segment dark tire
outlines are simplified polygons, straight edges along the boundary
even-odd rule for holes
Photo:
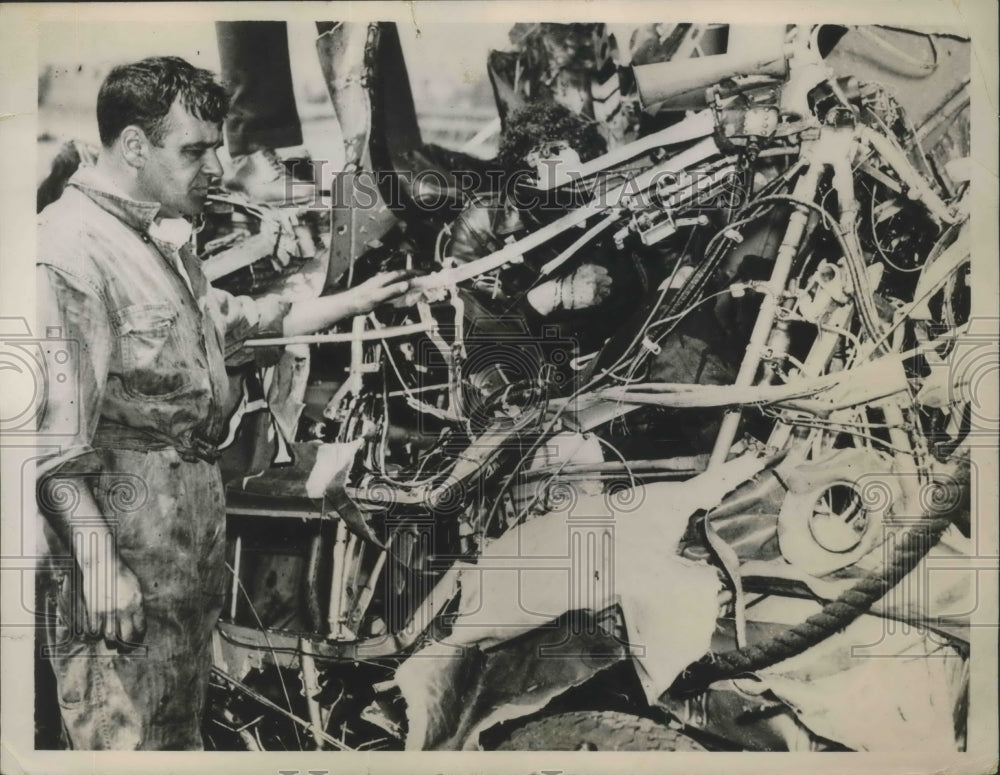
[[[579,750],[614,751],[703,751],[707,750],[683,733],[646,718],[619,712],[578,711],[550,716],[529,723],[513,731],[510,736],[497,746],[496,750],[568,751]]]

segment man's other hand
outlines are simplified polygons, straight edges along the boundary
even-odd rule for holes
[[[142,643],[146,628],[142,594],[139,582],[133,572],[117,557],[105,558],[93,558],[82,566],[84,599],[86,607],[87,626],[93,638],[102,637],[108,645],[127,650]]]
[[[561,306],[565,309],[570,310],[583,309],[594,306],[602,302],[610,295],[612,280],[606,268],[596,264],[583,264],[570,275],[561,281],[560,294]]]
[[[548,281],[530,290],[527,295],[527,301],[540,315],[545,316],[558,309],[577,310],[592,307],[604,301],[611,294],[612,280],[606,268],[600,265],[587,263],[582,265],[569,275],[560,279]]]

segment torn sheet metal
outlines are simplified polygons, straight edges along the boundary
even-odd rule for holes
[[[327,502],[354,534],[381,548],[385,546],[375,533],[357,504],[348,495],[345,488],[349,474],[358,453],[364,442],[363,438],[347,443],[299,445],[299,449],[304,453],[308,450],[316,454],[305,486],[306,494],[311,498],[326,498]]]
[[[716,506],[733,488],[760,472],[768,461],[750,455],[728,462],[710,476],[704,474],[684,482],[667,482],[591,496],[568,486],[564,491],[563,507],[518,526],[488,546],[475,566],[465,565],[460,576],[461,598],[450,636],[411,656],[397,671],[397,679],[407,703],[410,731],[406,744],[410,751],[462,740],[461,729],[484,729],[484,718],[477,723],[462,716],[460,708],[476,702],[482,686],[475,682],[458,698],[454,694],[472,665],[469,650],[496,649],[527,633],[551,626],[555,620],[573,610],[598,612],[619,604],[639,678],[650,702],[663,693],[686,666],[707,652],[718,613],[721,583],[714,567],[675,555],[692,513]],[[506,719],[532,712],[541,698],[506,709]],[[566,689],[585,676],[565,675]]]
[[[803,653],[759,673],[767,688],[796,711],[800,721],[817,735],[858,751],[938,751],[959,749],[962,730],[956,728],[955,714],[968,689],[967,661],[935,635],[883,618],[862,617],[844,630]]]
[[[482,650],[475,646],[459,647],[442,642],[432,644],[405,663],[394,678],[407,702],[408,734],[406,740],[406,750],[453,750],[476,749],[482,732],[502,722],[526,716],[542,709],[554,698],[592,678],[598,672],[626,657],[625,645],[591,623],[568,617],[557,626],[535,630],[496,649]]]

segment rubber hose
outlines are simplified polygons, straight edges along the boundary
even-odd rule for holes
[[[668,691],[676,695],[699,693],[714,682],[761,670],[803,652],[839,631],[868,611],[875,602],[883,597],[911,571],[937,542],[951,522],[949,518],[939,517],[927,521],[903,533],[890,559],[879,572],[870,574],[803,622],[787,629],[765,642],[723,652],[710,652],[684,670]]]

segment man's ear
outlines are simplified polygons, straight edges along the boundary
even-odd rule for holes
[[[137,169],[143,168],[149,157],[149,148],[150,144],[147,136],[141,128],[130,124],[120,133],[119,142],[122,156],[129,165]]]

